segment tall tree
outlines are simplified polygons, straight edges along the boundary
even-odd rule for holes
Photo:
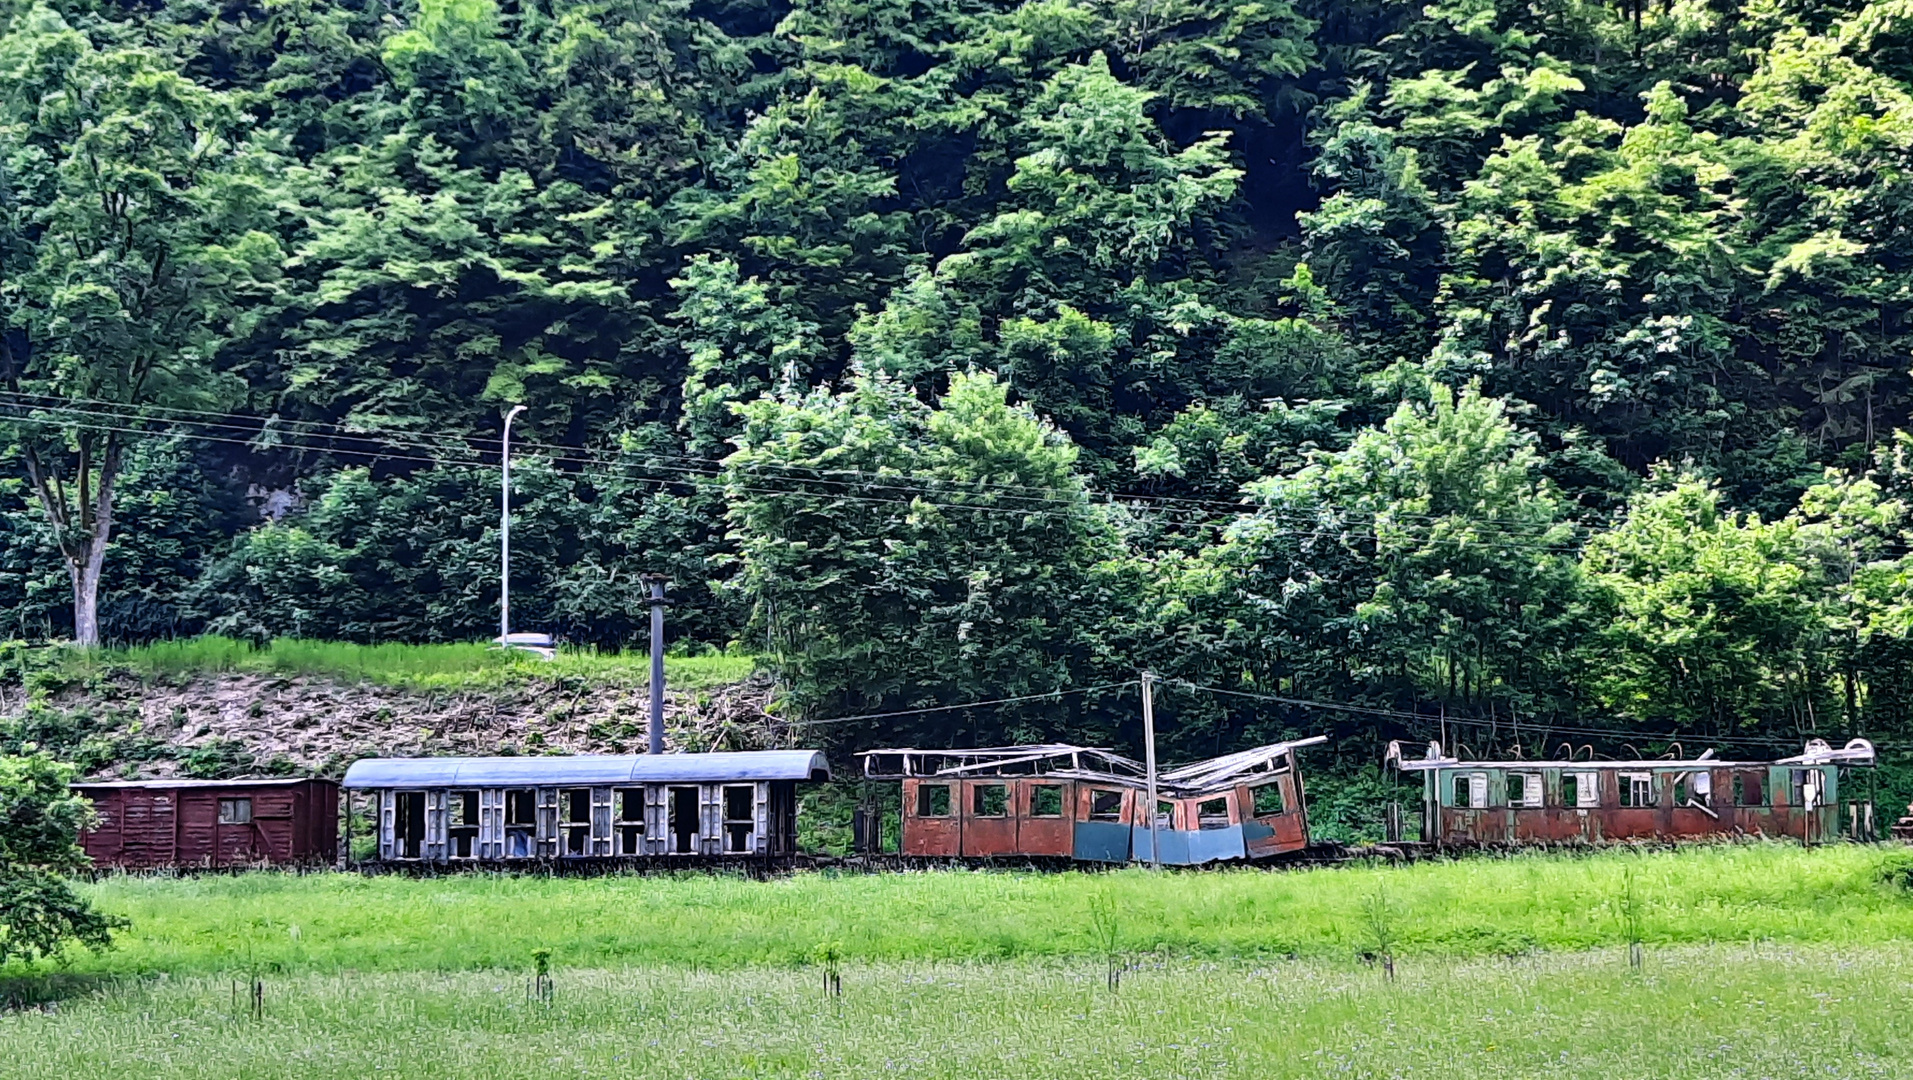
[[[231,98],[195,85],[154,52],[94,41],[43,7],[18,17],[0,40],[0,160],[10,197],[0,210],[0,294],[8,329],[0,355],[7,416],[0,424],[51,526],[71,583],[75,640],[84,647],[99,643],[98,597],[102,571],[113,535],[115,492],[130,439],[156,409],[202,408],[219,401],[231,383],[216,376],[210,361],[221,340],[245,317],[246,302],[277,275],[283,257],[276,239],[254,226],[266,217],[268,153],[245,140],[248,119]]]

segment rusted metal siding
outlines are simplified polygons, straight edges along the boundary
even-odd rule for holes
[[[172,782],[76,784],[73,789],[93,803],[97,824],[82,834],[82,846],[96,865],[131,869],[173,867],[214,867],[262,864],[315,864],[332,862],[337,854],[337,786],[332,781],[314,779],[290,782]],[[221,822],[221,800],[245,800],[250,810],[248,822]]]
[[[1643,764],[1640,768],[1550,766],[1525,769],[1463,763],[1455,768],[1432,769],[1426,773],[1424,837],[1442,845],[1590,843],[1631,840],[1680,840],[1732,835],[1784,837],[1814,842],[1839,836],[1838,769],[1834,764],[1797,767],[1740,764],[1705,768]],[[1510,806],[1515,775],[1537,772],[1543,777],[1543,806]],[[1675,803],[1676,784],[1705,773],[1709,788],[1704,806]],[[1486,778],[1486,806],[1468,805],[1456,782],[1478,776]],[[1623,787],[1637,776],[1645,776],[1650,798],[1639,806],[1623,805]],[[1566,777],[1574,776],[1576,792],[1592,780],[1598,799],[1593,805],[1568,805]],[[1803,805],[1808,773],[1821,786],[1814,807]]]

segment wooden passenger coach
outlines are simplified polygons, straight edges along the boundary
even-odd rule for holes
[[[1056,744],[959,750],[888,749],[862,753],[868,779],[901,781],[902,855],[930,859],[1050,859],[1110,863],[1150,860],[1177,866],[1263,858],[1300,850],[1309,845],[1305,794],[1294,750],[1327,741],[1320,737],[1270,745],[1160,773],[1154,829],[1147,814],[1147,779],[1142,764],[1101,749]]]
[[[170,780],[77,782],[71,789],[91,801],[96,820],[81,836],[83,848],[96,866],[135,869],[167,867],[226,867],[265,864],[331,864],[337,857],[338,819],[338,784],[322,779],[204,781]]]
[[[796,784],[830,779],[827,762],[820,752],[802,750],[695,754],[369,759],[351,765],[343,786],[370,794],[378,833],[378,861],[397,864],[466,864],[607,859],[787,856],[796,852]]]
[[[1445,755],[1435,742],[1420,760],[1405,758],[1399,743],[1389,745],[1386,762],[1423,777],[1421,841],[1437,847],[1605,842],[1627,840],[1677,840],[1738,835],[1794,838],[1810,843],[1850,836],[1871,839],[1874,828],[1872,802],[1845,794],[1843,770],[1874,765],[1874,748],[1864,739],[1855,739],[1839,750],[1816,739],[1800,755],[1773,761],[1721,761],[1709,755],[1689,760],[1595,761],[1462,761]]]

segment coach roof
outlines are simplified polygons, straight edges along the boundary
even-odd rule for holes
[[[605,755],[390,758],[361,759],[350,766],[342,783],[349,789],[593,785],[640,783],[709,783],[773,780],[821,781],[831,778],[828,764],[822,752],[806,750],[647,755]]]

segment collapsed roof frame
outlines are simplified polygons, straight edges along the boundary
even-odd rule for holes
[[[1875,747],[1865,738],[1853,738],[1843,747],[1835,749],[1823,739],[1815,738],[1807,741],[1801,755],[1767,761],[1740,761],[1715,758],[1711,749],[1692,759],[1599,760],[1464,760],[1444,755],[1439,742],[1431,741],[1423,758],[1413,759],[1406,756],[1400,741],[1390,741],[1384,757],[1384,766],[1392,764],[1404,772],[1465,768],[1506,769],[1563,769],[1580,771],[1665,769],[1746,768],[1776,765],[1813,765],[1836,764],[1870,767],[1876,764]]]
[[[881,749],[861,752],[866,778],[876,780],[1038,776],[1078,780],[1141,789],[1148,785],[1146,765],[1107,749],[1064,744],[1032,744],[1016,746],[944,750],[909,748]],[[1280,742],[1159,771],[1157,779],[1158,794],[1179,799],[1210,794],[1245,783],[1253,787],[1271,782],[1287,771],[1286,757],[1295,749],[1326,743],[1326,735]]]

